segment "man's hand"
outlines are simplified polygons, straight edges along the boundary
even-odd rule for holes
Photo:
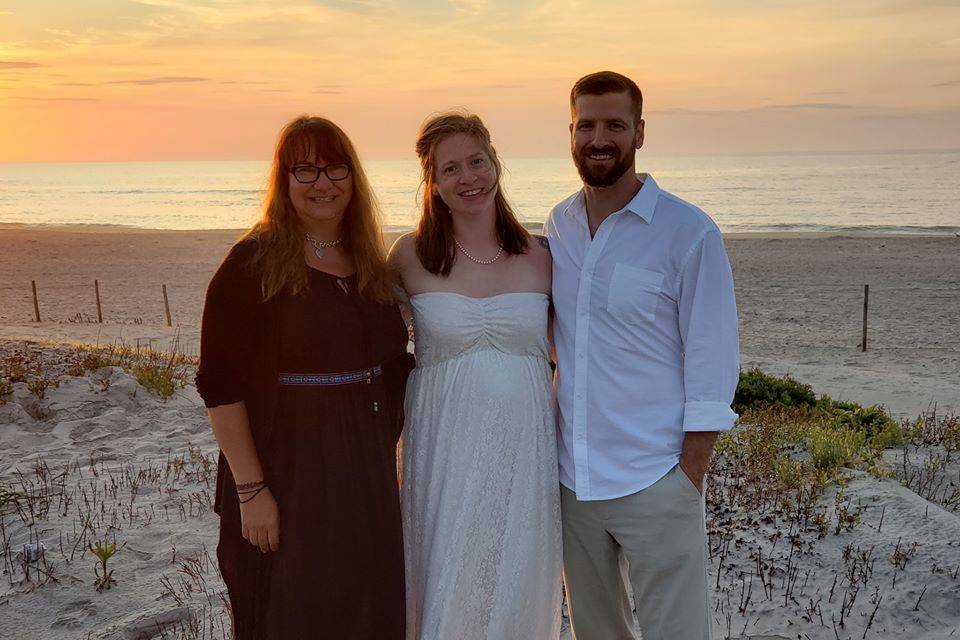
[[[709,467],[715,443],[718,436],[718,432],[686,432],[685,435],[679,464],[682,470],[702,495],[703,491],[703,480]]]

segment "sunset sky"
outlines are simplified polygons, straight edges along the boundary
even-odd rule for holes
[[[510,157],[566,154],[569,87],[583,73],[609,68],[632,76],[644,90],[648,153],[669,154],[960,148],[960,3],[953,0],[744,1],[706,1],[452,0],[445,2],[386,0],[311,1],[147,0],[0,1],[0,161],[51,161],[266,158],[282,123],[301,112],[329,115],[347,130],[365,158],[410,158],[417,125],[430,113],[459,105],[476,111],[488,122],[501,153]]]

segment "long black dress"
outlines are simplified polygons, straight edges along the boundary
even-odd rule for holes
[[[279,295],[265,303],[259,302],[260,278],[250,262],[256,242],[248,240],[234,246],[209,285],[204,309],[197,388],[208,407],[244,400],[266,480],[278,503],[280,516],[280,550],[264,555],[241,537],[239,505],[232,475],[222,453],[218,470],[217,509],[222,521],[217,557],[230,597],[237,640],[318,638],[399,639],[404,638],[404,564],[395,452],[400,433],[405,380],[414,362],[406,351],[407,333],[397,307],[364,300],[358,295],[356,277],[338,277],[310,268],[308,290],[298,295]],[[327,387],[281,384],[281,374],[332,374],[372,369],[380,364],[383,373],[368,381]]]

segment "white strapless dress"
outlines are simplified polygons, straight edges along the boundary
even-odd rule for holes
[[[408,381],[405,406],[402,501],[406,562],[407,640],[556,640],[560,626],[562,555],[554,404],[548,358],[547,325],[549,298],[543,293],[508,293],[486,298],[473,298],[449,292],[430,292],[411,297],[417,364]]]

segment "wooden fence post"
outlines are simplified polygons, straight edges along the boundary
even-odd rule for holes
[[[866,352],[867,348],[867,339],[868,317],[869,286],[870,285],[864,285],[863,319],[862,336],[862,352]]]
[[[41,321],[39,307],[38,302],[37,289],[36,284],[34,280],[31,281],[32,288],[33,300],[35,315],[36,322],[40,323]]]
[[[169,307],[168,297],[166,285],[164,283],[162,287],[164,302],[166,318],[167,326],[172,326],[172,322]]]
[[[98,280],[95,278],[95,287],[96,303],[97,311],[98,323],[102,323],[102,315],[100,295],[99,288]]]

